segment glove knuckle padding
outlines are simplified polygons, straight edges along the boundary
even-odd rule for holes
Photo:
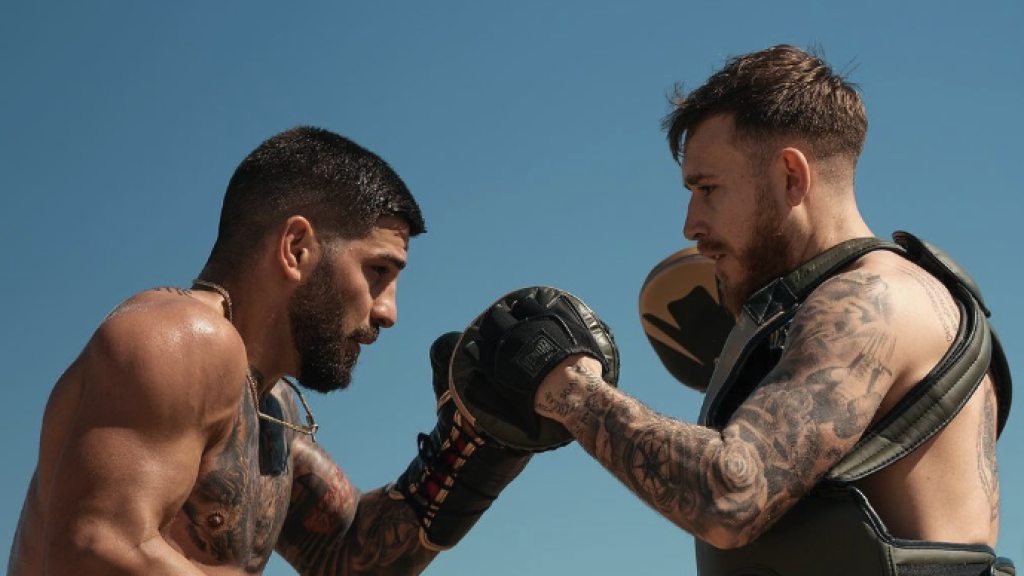
[[[438,422],[431,433],[418,435],[418,452],[406,470],[388,491],[390,498],[405,501],[414,511],[421,525],[420,540],[423,546],[436,551],[448,549],[457,544],[504,489],[524,468],[531,456],[527,453],[511,450],[488,441],[477,433],[458,410],[447,387],[450,361],[460,334],[451,332],[437,339],[429,352],[434,375],[434,390],[438,397]]]
[[[499,342],[496,350],[494,372],[502,384],[524,380],[533,380],[546,373],[554,366],[573,353],[582,351],[566,325],[559,318],[543,317],[526,318],[511,329]]]
[[[452,360],[450,387],[455,402],[479,432],[505,446],[532,452],[554,449],[571,442],[572,436],[560,423],[536,415],[533,404],[537,388],[547,374],[570,355],[586,354],[602,362],[602,378],[613,386],[617,384],[619,369],[619,354],[610,329],[581,300],[566,292],[552,287],[531,287],[514,291],[501,298],[473,321],[463,334]]]

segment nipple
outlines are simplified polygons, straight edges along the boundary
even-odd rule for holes
[[[212,529],[217,529],[224,525],[225,521],[224,516],[218,513],[214,513],[209,515],[206,519],[207,526]]]

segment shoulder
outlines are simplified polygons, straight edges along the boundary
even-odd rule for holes
[[[892,270],[885,269],[877,263],[866,263],[862,260],[827,279],[808,296],[796,314],[791,329],[801,333],[806,331],[821,335],[844,336],[855,335],[867,327],[882,328],[889,326],[893,318],[898,290],[894,290]]]
[[[247,368],[245,347],[235,328],[213,309],[183,291],[151,290],[131,297],[112,311],[94,333],[81,357],[87,371],[86,384],[93,392],[102,392],[109,398],[131,400],[140,412],[155,417],[195,419],[205,422],[227,418],[237,409]]]
[[[938,280],[916,265],[896,254],[888,252],[875,252],[867,255],[821,284],[806,300],[804,307],[819,315],[848,314],[855,311],[863,311],[863,320],[880,320],[888,322],[901,322],[914,317],[915,305],[921,302],[922,298],[952,307],[953,303],[948,291]]]
[[[940,357],[952,340],[959,320],[956,306],[946,288],[936,279],[919,267],[896,254],[885,252],[873,252],[823,283],[807,299],[794,319],[789,336],[790,347],[796,350],[822,349],[822,341],[828,341],[830,350],[853,361],[861,355],[869,353],[885,360],[887,372],[896,380],[919,364],[918,360]]]

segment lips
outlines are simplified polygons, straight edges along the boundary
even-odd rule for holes
[[[702,252],[703,256],[715,262],[717,264],[727,255],[723,252],[715,252],[709,251],[707,252]]]
[[[702,255],[717,262],[725,256],[727,251],[727,247],[723,242],[705,239],[705,240],[698,241],[697,249]]]

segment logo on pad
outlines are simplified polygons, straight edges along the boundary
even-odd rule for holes
[[[531,377],[535,378],[550,361],[554,354],[558,351],[558,347],[554,344],[552,340],[543,333],[539,333],[528,344],[522,348],[513,360],[513,362]]]

